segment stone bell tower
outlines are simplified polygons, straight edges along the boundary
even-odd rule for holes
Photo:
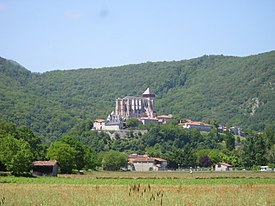
[[[156,116],[155,107],[154,109],[154,104],[155,94],[149,89],[151,88],[147,88],[143,94],[143,98],[147,99],[148,100],[147,103],[149,105],[145,105],[148,107],[146,108],[145,109],[148,117],[152,118]]]

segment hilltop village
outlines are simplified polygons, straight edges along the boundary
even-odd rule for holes
[[[105,119],[96,119],[93,124],[93,130],[104,131],[108,132],[111,131],[116,131],[123,136],[123,131],[127,131],[127,128],[125,128],[125,121],[129,119],[134,118],[144,125],[153,124],[165,124],[173,120],[173,116],[171,114],[167,115],[157,115],[157,112],[155,110],[155,95],[149,87],[143,92],[142,96],[137,97],[135,96],[127,96],[121,99],[121,98],[116,99],[115,110]],[[184,121],[179,123],[179,126],[186,129],[197,129],[201,131],[210,132],[212,125],[203,122],[197,121],[193,121],[188,119]],[[229,130],[236,135],[245,136],[240,127],[230,127]],[[223,133],[227,128],[219,124],[218,131]],[[141,132],[146,132],[142,130]]]
[[[243,139],[240,128],[233,127],[228,129],[222,126],[215,124],[207,124],[202,122],[189,120],[179,121],[170,114],[166,115],[158,115],[155,109],[155,94],[148,87],[141,96],[128,96],[116,99],[115,104],[115,110],[109,114],[106,119],[97,119],[94,121],[93,128],[75,128],[71,134],[66,135],[52,143],[49,147],[42,146],[41,140],[37,137],[26,127],[17,127],[11,123],[0,123],[0,129],[5,136],[0,145],[2,151],[0,154],[0,170],[6,171],[25,172],[31,168],[27,165],[32,165],[32,175],[37,176],[57,176],[59,166],[61,173],[71,173],[75,170],[80,171],[99,168],[105,170],[148,171],[161,171],[171,169],[193,168],[198,170],[204,168],[219,171],[228,171],[238,169],[238,167],[251,167],[255,165],[262,165],[261,170],[266,171],[273,167],[266,166],[266,163],[273,163],[273,147],[269,146],[273,144],[273,137],[264,139],[264,136],[253,132]],[[10,159],[13,155],[12,151],[17,154],[11,141],[19,145],[25,143],[15,139],[18,138],[32,137],[26,140],[26,144],[36,142],[32,151],[30,146],[19,160],[23,159],[27,162],[26,167],[19,168],[15,162],[14,167],[9,167]],[[11,132],[17,136],[13,137],[9,136]],[[128,124],[133,120],[136,124]],[[243,154],[238,152],[243,150]],[[239,135],[234,137],[233,134]]]
[[[148,132],[147,130],[142,130],[138,129],[132,130],[125,128],[125,122],[130,119],[136,119],[139,123],[144,125],[155,124],[166,124],[173,120],[173,116],[171,114],[167,115],[158,115],[155,109],[155,94],[148,87],[140,97],[132,96],[127,96],[121,99],[121,98],[116,99],[115,110],[105,119],[96,119],[93,124],[93,130],[99,131],[103,131],[108,134],[110,138],[115,139],[117,135],[122,138],[126,137],[127,133],[131,132],[135,135],[139,133],[144,134]],[[167,160],[157,157],[151,157],[147,155],[131,154],[128,157],[128,166],[127,170],[134,171],[155,171],[166,170],[168,164]],[[210,132],[212,128],[212,125],[197,121],[188,120],[182,121],[178,124],[179,127],[191,130],[191,129],[195,129],[201,131]],[[221,163],[216,165],[215,166],[215,171],[221,171],[232,170],[232,165],[225,163]],[[232,127],[228,129],[235,135],[243,136],[244,135],[240,128],[236,127]],[[224,133],[227,129],[226,127],[220,125],[216,128],[219,133]]]
[[[95,130],[120,130],[124,129],[123,122],[125,122],[127,119],[134,118],[138,119],[143,124],[152,124],[165,123],[172,119],[172,115],[157,116],[155,109],[154,103],[155,99],[155,94],[148,87],[144,93],[143,93],[141,97],[127,96],[121,99],[120,98],[116,99],[116,104],[115,111],[110,114],[106,119],[95,119],[93,126]]]

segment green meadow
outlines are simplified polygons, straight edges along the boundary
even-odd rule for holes
[[[35,178],[19,177],[10,176],[0,177],[0,205],[66,205],[275,205],[275,173],[269,172],[225,172],[219,173],[211,172],[194,172],[193,174],[181,172],[149,172],[145,173],[137,172],[95,172],[83,175],[61,175],[58,177],[39,177]]]

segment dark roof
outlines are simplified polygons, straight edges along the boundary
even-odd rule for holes
[[[57,164],[59,163],[55,160],[51,160],[53,161],[35,161],[31,164],[34,166],[55,166],[53,165]]]

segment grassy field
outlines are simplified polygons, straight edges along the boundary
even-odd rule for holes
[[[149,172],[145,173],[135,172],[94,172],[86,175],[61,175],[56,178],[29,178],[6,176],[8,177],[0,177],[0,205],[69,205],[190,205],[275,205],[275,173],[267,172],[262,173],[250,172],[230,172],[218,173],[212,172],[199,173],[194,172],[193,174],[178,172]]]

